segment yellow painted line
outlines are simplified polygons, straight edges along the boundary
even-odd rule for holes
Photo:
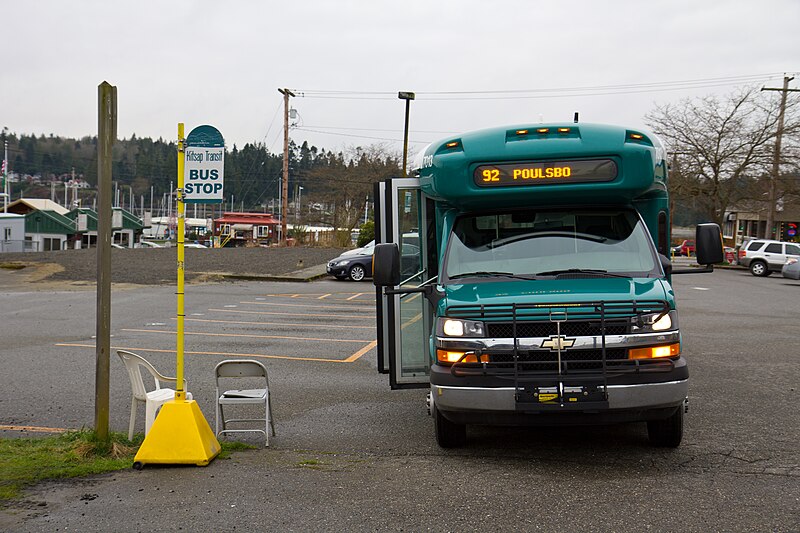
[[[356,293],[356,294],[348,298],[346,298],[346,302],[347,301],[353,300],[362,295],[366,293]]]
[[[292,307],[308,308],[311,304],[295,304],[283,303],[265,302],[241,301],[240,304],[256,305],[263,306]],[[319,310],[319,309],[344,310],[357,310],[356,306],[342,307],[331,305],[314,305],[313,308]],[[360,306],[366,310],[371,310],[375,307],[370,305]]]
[[[307,323],[281,323],[265,322],[243,321],[221,320],[185,318],[185,321],[203,322],[210,323],[241,324],[239,325],[259,325],[282,326],[297,326],[306,327],[310,325]],[[327,328],[350,329],[367,329],[374,330],[375,326],[336,325],[329,325],[315,324],[313,328]],[[173,322],[178,319],[176,318],[172,317]]]
[[[227,337],[248,338],[282,339],[308,341],[325,342],[330,342],[361,343],[366,341],[363,339],[354,340],[348,339],[333,339],[329,338],[325,339],[321,338],[288,336],[268,335],[242,334],[224,333],[191,332],[184,331],[184,335],[199,336]],[[133,332],[177,334],[177,331],[149,329],[128,329],[124,328],[120,331]]]
[[[368,344],[363,348],[352,355],[343,361],[349,363],[353,362],[357,360],[366,353],[371,350],[377,346],[377,339]]]
[[[307,293],[307,294],[296,296],[288,294],[266,294],[261,297],[284,298],[309,299],[317,299],[324,293]],[[344,304],[353,298],[353,293],[345,292],[341,293],[330,293],[331,295],[330,299],[338,302]],[[355,293],[355,295],[363,295],[369,293]],[[362,302],[352,302],[355,304],[359,304]],[[347,296],[346,299],[342,297]]]
[[[361,319],[370,318],[372,317],[361,315],[357,316],[349,315],[327,314],[292,313],[280,312],[256,311],[235,310],[229,309],[224,309],[210,308],[209,311],[228,313],[248,314],[267,315],[290,316],[316,317],[335,318],[346,318]]]
[[[15,431],[23,431],[45,433],[62,433],[70,430],[63,428],[41,427],[37,426],[26,426],[4,425],[0,425],[0,430]]]
[[[327,298],[332,295],[329,293],[318,297],[317,299],[321,300]]]
[[[420,320],[422,317],[422,313],[419,313],[407,322],[403,324],[402,323],[401,329],[404,329]]]
[[[269,359],[276,359],[315,362],[319,362],[342,363],[347,361],[342,359],[335,359],[304,357],[277,355],[254,354],[248,353],[213,352],[201,351],[187,351],[183,353],[194,355],[210,355],[226,357],[253,357]],[[162,353],[175,354],[176,350],[155,349],[135,347],[130,347],[112,346],[111,350],[126,350],[134,352]],[[96,349],[96,346],[92,344],[68,343],[56,343],[55,346],[66,347],[72,347]]]

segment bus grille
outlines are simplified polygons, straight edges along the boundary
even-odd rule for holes
[[[540,322],[518,321],[516,325],[516,338],[537,337],[547,337],[559,334],[557,324],[553,322],[538,321]],[[602,336],[601,322],[597,321],[567,321],[560,324],[560,334],[572,337],[581,336]],[[514,322],[486,322],[487,334],[488,338],[507,338],[514,337]],[[605,326],[605,335],[624,335],[630,332],[630,321],[606,321]]]

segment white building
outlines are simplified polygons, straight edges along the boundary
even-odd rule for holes
[[[0,252],[21,252],[25,251],[25,216],[23,215],[8,213],[0,213]]]

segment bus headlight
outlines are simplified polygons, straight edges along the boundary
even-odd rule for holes
[[[655,313],[642,316],[638,324],[634,324],[634,330],[638,329],[655,332],[671,330],[677,329],[677,312],[673,310],[665,314]]]
[[[451,337],[484,337],[484,322],[441,317],[437,319],[437,335]]]
[[[650,326],[653,331],[662,331],[670,329],[672,326],[672,321],[669,313],[660,316],[656,315],[651,317],[651,321]]]

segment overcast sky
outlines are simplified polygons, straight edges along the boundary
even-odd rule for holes
[[[658,105],[708,93],[729,93],[742,83],[780,86],[783,73],[800,71],[800,2],[796,0],[701,1],[433,0],[303,0],[295,2],[198,0],[178,2],[124,1],[3,0],[0,4],[3,55],[0,71],[0,124],[15,132],[81,137],[97,133],[97,85],[105,80],[118,87],[118,135],[175,139],[178,122],[185,122],[187,132],[199,124],[213,124],[223,133],[227,145],[262,142],[274,153],[282,150],[282,97],[276,89],[283,86],[299,92],[290,104],[299,112],[291,139],[331,150],[381,143],[399,151],[402,146],[404,107],[396,91],[415,91],[418,99],[411,104],[410,136],[412,153],[430,142],[458,132],[497,125],[571,120],[576,110],[584,122],[604,122],[643,127],[645,114]]]

